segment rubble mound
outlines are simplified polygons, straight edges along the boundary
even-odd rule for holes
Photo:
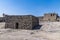
[[[53,32],[58,31],[60,31],[60,22],[43,22],[39,24],[42,25],[42,26],[40,30],[47,31],[52,31],[50,32],[55,31]]]

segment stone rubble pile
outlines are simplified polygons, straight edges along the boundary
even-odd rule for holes
[[[39,30],[48,31],[60,31],[60,22],[43,22],[39,24],[42,25],[41,29]]]

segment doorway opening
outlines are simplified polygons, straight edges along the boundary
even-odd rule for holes
[[[18,29],[19,24],[17,22],[16,25],[16,29]]]

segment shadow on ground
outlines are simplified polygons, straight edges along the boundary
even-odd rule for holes
[[[33,30],[37,30],[41,28],[43,26],[41,25],[36,25],[38,26],[34,26],[33,29]]]

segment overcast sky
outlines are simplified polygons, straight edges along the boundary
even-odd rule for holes
[[[60,0],[0,0],[0,15],[1,17],[3,13],[10,15],[31,15],[40,16],[44,14],[44,13],[55,12],[59,14],[60,16]]]

